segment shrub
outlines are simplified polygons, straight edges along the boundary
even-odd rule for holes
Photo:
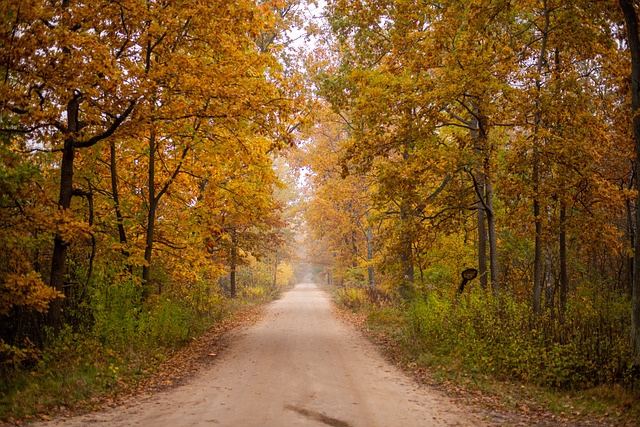
[[[140,317],[138,328],[139,330],[138,334],[140,338],[146,340],[148,348],[159,347],[170,348],[179,347],[204,330],[205,325],[210,322],[205,322],[203,318],[193,311],[179,302],[174,301],[167,297],[159,297],[151,302],[149,310],[143,313]]]
[[[267,290],[263,287],[255,286],[246,286],[241,289],[241,295],[243,299],[246,299],[256,301],[264,300],[267,294]]]
[[[367,295],[366,290],[362,288],[352,287],[339,288],[336,293],[339,303],[348,308],[352,310],[356,310],[364,306],[367,302]]]
[[[407,316],[410,336],[419,343],[420,351],[458,359],[469,370],[475,372],[492,372],[495,376],[523,381],[538,385],[566,388],[584,388],[606,383],[626,381],[630,376],[631,347],[628,338],[627,303],[622,296],[604,303],[592,300],[577,300],[572,302],[563,319],[546,314],[538,317],[532,315],[530,306],[506,296],[496,300],[478,293],[465,295],[459,299],[449,298],[432,293],[426,297],[413,302],[408,309]]]

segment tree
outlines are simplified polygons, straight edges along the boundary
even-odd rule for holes
[[[635,2],[628,0],[618,0],[623,13],[626,30],[627,43],[631,56],[631,97],[632,119],[633,138],[635,142],[635,164],[637,168],[640,163],[640,38],[638,26],[638,17]],[[632,340],[636,365],[640,365],[640,244],[636,241],[634,257],[634,262],[632,292]],[[640,194],[639,190],[636,201],[635,236],[640,236]],[[638,176],[636,168],[635,183],[636,189],[640,188],[638,184]]]
[[[2,114],[8,118],[3,134],[24,136],[28,151],[46,151],[62,154],[57,167],[60,176],[53,252],[51,260],[50,285],[60,293],[66,290],[65,275],[69,273],[67,259],[72,235],[86,230],[86,222],[73,217],[80,212],[72,202],[74,196],[86,194],[76,178],[83,175],[91,189],[110,195],[121,254],[129,260],[129,271],[142,264],[142,281],[149,282],[153,249],[157,239],[159,213],[166,209],[163,221],[187,211],[199,185],[212,177],[198,174],[203,163],[219,164],[216,157],[243,150],[243,145],[260,141],[256,148],[262,154],[291,145],[297,107],[276,57],[278,46],[258,43],[262,36],[272,30],[277,20],[269,4],[257,5],[254,1],[226,2],[198,1],[141,3],[137,1],[80,3],[66,0],[60,4],[34,0],[4,3],[3,57]],[[141,206],[145,206],[143,260],[138,259],[137,238],[127,239],[127,224],[134,218],[141,219]],[[49,316],[52,326],[60,327],[62,300],[52,302]],[[94,175],[92,160],[110,165],[106,175]],[[170,204],[178,208],[173,212],[163,203],[172,192],[175,196]],[[162,242],[174,250],[182,246],[166,239]],[[102,184],[102,176],[110,176],[109,191]],[[142,166],[147,170],[143,178],[137,172]],[[124,153],[135,156],[132,160],[124,159]],[[109,151],[101,150],[103,140]],[[122,169],[128,161],[131,170]]]
[[[7,5],[6,15],[10,25],[3,34],[2,44],[6,60],[4,67],[5,76],[2,87],[3,113],[11,117],[14,125],[4,132],[24,134],[33,143],[31,148],[52,150],[61,152],[58,206],[59,210],[51,262],[50,285],[60,293],[64,292],[64,279],[67,252],[70,242],[65,236],[74,232],[68,228],[71,223],[68,217],[74,192],[74,161],[77,151],[91,147],[116,133],[130,116],[140,96],[135,78],[125,77],[137,53],[134,37],[140,33],[130,32],[125,19],[119,19],[125,5],[90,5],[72,4],[66,0],[59,6],[47,2],[31,1]],[[50,324],[59,328],[60,322],[61,299],[52,302],[49,312]],[[117,23],[119,27],[109,28],[106,23]]]
[[[370,216],[372,212],[369,187],[367,177],[354,174],[343,176],[339,161],[344,154],[347,135],[342,120],[331,113],[326,105],[319,104],[317,117],[322,118],[321,122],[308,131],[308,141],[302,148],[300,166],[313,173],[306,177],[311,191],[309,203],[305,206],[305,217],[307,225],[311,232],[309,238],[325,242],[330,248],[321,247],[320,251],[333,253],[332,266],[340,271],[339,277],[344,278],[348,273],[353,279],[359,276],[359,272],[364,266],[367,270],[369,285],[373,287],[373,247],[374,243],[373,228]],[[323,253],[313,253],[313,259],[324,258]]]

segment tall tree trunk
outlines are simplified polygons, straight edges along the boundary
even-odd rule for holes
[[[495,216],[493,200],[493,191],[491,179],[491,175],[489,171],[489,160],[486,156],[484,160],[485,166],[485,187],[486,213],[488,229],[489,254],[492,291],[496,296],[499,292],[499,281],[498,264],[497,243],[497,239],[495,221]]]
[[[232,299],[236,298],[236,278],[237,256],[237,236],[235,228],[232,232],[232,244],[230,258],[230,296]]]
[[[65,139],[63,149],[61,168],[60,190],[59,194],[58,209],[65,214],[70,208],[73,195],[73,182],[75,147],[75,136],[80,129],[79,118],[79,108],[81,100],[81,94],[74,93],[67,106],[67,130],[69,134]],[[69,243],[64,241],[60,233],[56,232],[52,257],[50,281],[50,286],[61,293],[65,293],[64,278],[66,267],[66,260]],[[48,319],[49,326],[58,329],[61,325],[62,299],[57,297],[49,304]]]
[[[155,190],[155,161],[156,139],[155,130],[152,128],[149,138],[149,153],[148,176],[148,213],[147,218],[146,241],[144,256],[145,263],[143,267],[142,276],[142,280],[143,290],[142,294],[143,300],[146,300],[150,294],[150,276],[154,234],[155,230],[155,221],[158,202]]]
[[[72,138],[65,139],[64,145],[61,168],[60,193],[59,194],[58,209],[64,212],[70,209],[73,190],[73,166],[75,151]],[[66,262],[67,250],[69,243],[64,241],[60,234],[56,233],[54,240],[54,246],[52,260],[50,282],[50,286],[61,293],[65,293],[64,280]],[[49,326],[58,329],[61,325],[62,298],[56,298],[49,304],[48,319]]]
[[[484,137],[484,130],[480,121],[479,116],[478,108],[475,102],[471,102],[474,118],[466,122],[470,129],[470,135],[474,142],[474,150],[477,154],[477,160],[474,165],[475,175],[472,173],[477,201],[477,218],[478,238],[477,242],[478,254],[478,267],[479,281],[482,289],[486,290],[488,286],[487,241],[487,213],[486,196],[487,192],[486,185],[485,167],[486,153],[486,141]]]
[[[566,231],[566,209],[563,203],[560,212],[560,223],[559,246],[560,277],[560,291],[559,295],[560,309],[560,318],[564,320],[564,314],[566,310],[567,301],[568,285],[567,258]]]
[[[111,178],[112,196],[115,206],[116,219],[119,238],[119,241],[124,247],[127,243],[127,239],[124,227],[124,221],[120,206],[118,186],[117,163],[116,148],[115,142],[112,138],[110,142],[110,170]],[[122,252],[125,257],[129,257],[129,252],[123,247]]]
[[[533,295],[533,310],[536,315],[541,313],[542,308],[543,278],[544,263],[543,252],[542,225],[540,194],[539,193],[541,181],[540,162],[540,129],[542,122],[539,97],[541,92],[542,84],[538,78],[536,78],[536,86],[538,94],[535,102],[536,106],[536,112],[534,118],[533,177],[532,175],[534,197],[533,204],[535,229],[534,246],[534,272]],[[541,73],[545,63],[550,22],[550,12],[548,7],[547,0],[543,0],[544,25],[542,30],[541,46],[536,68],[537,74]]]
[[[486,291],[488,284],[488,274],[487,251],[487,240],[486,217],[486,212],[483,198],[485,194],[485,185],[484,172],[478,171],[476,179],[477,179],[477,184],[476,195],[478,200],[477,205],[478,248],[478,265],[479,281],[482,289]]]
[[[148,214],[147,219],[146,242],[144,257],[145,261],[142,278],[143,282],[143,290],[142,294],[143,300],[147,298],[150,292],[149,285],[155,228],[155,222],[158,206],[161,199],[166,193],[181,171],[183,163],[190,149],[188,145],[183,148],[178,164],[171,175],[162,186],[159,187],[159,191],[156,191],[155,180],[155,153],[157,152],[156,141],[157,143],[156,129],[152,126],[150,133],[149,140],[148,191]]]
[[[633,132],[635,143],[635,167],[637,168],[640,163],[640,38],[638,32],[638,19],[633,0],[618,0],[624,15],[627,33],[627,40],[631,56],[632,64],[631,76],[632,116]],[[636,243],[634,250],[634,262],[632,292],[632,341],[634,352],[634,361],[635,365],[640,365],[640,245]],[[637,195],[636,204],[636,211],[635,236],[640,236],[640,190]],[[640,188],[638,184],[638,174],[636,174],[636,188]]]
[[[74,93],[67,106],[67,129],[68,135],[64,140],[61,168],[61,174],[58,209],[63,212],[70,209],[73,192],[73,175],[75,151],[75,135],[79,129],[79,106],[81,98],[78,94]],[[68,243],[63,240],[59,232],[56,232],[51,264],[50,281],[50,286],[61,293],[65,293],[64,281]],[[62,300],[60,297],[50,301],[48,313],[48,323],[55,331],[61,326]],[[69,8],[69,0],[62,0],[62,9]],[[63,51],[64,55],[69,55],[69,51],[67,47]]]

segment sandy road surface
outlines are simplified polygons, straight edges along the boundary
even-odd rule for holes
[[[421,388],[384,360],[367,340],[332,317],[328,296],[312,284],[300,284],[271,305],[264,319],[250,328],[236,332],[233,343],[211,367],[205,369],[186,384],[154,395],[130,405],[72,419],[54,421],[39,426],[143,426],[166,427],[191,426],[325,426],[342,427],[479,426],[483,424],[478,417],[467,412],[437,392]]]

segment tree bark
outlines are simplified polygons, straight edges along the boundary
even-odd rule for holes
[[[368,280],[369,288],[373,289],[375,286],[375,282],[373,260],[373,228],[369,225],[367,228],[367,232],[366,236],[367,246]]]
[[[236,230],[232,230],[232,243],[230,257],[230,296],[232,299],[236,298],[236,277],[237,255],[237,237]]]
[[[560,318],[563,319],[567,303],[568,283],[567,260],[566,230],[566,209],[563,204],[560,211],[560,223],[559,246],[560,279],[560,291],[559,295],[560,309]]]
[[[480,171],[477,174],[477,184],[476,195],[478,200],[477,205],[478,248],[478,263],[479,281],[482,289],[486,290],[488,286],[488,274],[487,249],[486,212],[482,198],[485,193],[485,185],[484,172]]]
[[[70,137],[65,140],[64,144],[61,168],[61,176],[58,209],[64,212],[70,209],[73,192],[73,166],[75,151],[73,141]],[[64,294],[65,290],[64,283],[64,278],[66,266],[66,259],[69,243],[63,240],[59,232],[55,234],[54,241],[50,281],[50,286],[59,292]],[[48,319],[48,324],[56,330],[61,326],[62,298],[56,298],[49,304]]]
[[[499,281],[498,264],[497,243],[497,239],[495,221],[495,215],[493,201],[493,190],[488,165],[489,161],[488,157],[485,157],[485,187],[486,213],[488,229],[489,255],[491,280],[492,290],[495,296],[499,293]]]
[[[465,122],[469,127],[471,137],[474,143],[474,150],[477,154],[477,159],[474,165],[475,174],[471,172],[477,200],[477,218],[478,238],[477,243],[478,255],[478,272],[480,285],[483,290],[487,289],[489,280],[488,275],[487,249],[488,245],[487,223],[488,217],[494,212],[488,212],[488,201],[492,206],[492,193],[489,194],[487,185],[489,177],[487,175],[488,171],[487,140],[484,126],[481,120],[480,113],[476,102],[472,100],[470,105],[474,115],[470,120]],[[489,248],[494,247],[489,238]],[[494,238],[495,236],[495,226],[494,228]]]
[[[147,218],[146,241],[144,256],[145,264],[143,267],[142,276],[143,288],[142,297],[145,301],[150,295],[149,283],[150,279],[151,263],[153,247],[153,243],[155,228],[155,221],[158,202],[155,191],[155,157],[156,143],[155,130],[152,128],[149,138],[149,153],[148,176],[148,213]]]
[[[543,254],[542,223],[540,194],[539,194],[541,179],[540,167],[539,130],[542,121],[539,96],[542,84],[538,78],[536,78],[536,85],[538,96],[535,102],[536,106],[534,134],[533,161],[533,177],[532,175],[534,196],[533,204],[535,229],[534,248],[533,312],[537,315],[540,314],[542,309],[543,277],[544,263]],[[540,74],[545,62],[546,52],[550,22],[550,16],[547,1],[543,0],[544,14],[545,23],[542,30],[541,46],[536,69],[537,73]]]
[[[64,141],[61,168],[60,190],[59,195],[58,208],[64,215],[70,208],[73,195],[73,182],[75,147],[76,142],[75,136],[80,129],[79,116],[79,110],[82,97],[81,92],[74,92],[67,105],[67,136]],[[54,239],[54,247],[52,257],[52,263],[50,281],[50,286],[59,292],[64,294],[65,290],[64,283],[64,279],[66,264],[67,250],[70,243],[63,240],[60,233],[56,232]],[[56,298],[49,304],[48,319],[49,325],[57,330],[61,326],[62,298]]]
[[[117,161],[115,140],[110,140],[110,170],[111,178],[112,196],[115,206],[116,219],[119,238],[119,242],[123,245],[127,245],[127,239],[125,230],[123,216],[120,207],[117,173]],[[129,253],[123,246],[122,253],[125,257],[129,257]]]
[[[640,38],[638,32],[638,17],[632,0],[618,0],[624,15],[627,34],[627,41],[631,56],[631,63],[632,67],[631,76],[632,120],[633,132],[635,144],[635,163],[636,169],[640,163]],[[634,261],[632,291],[632,315],[631,330],[635,365],[640,365],[640,245],[636,244],[634,250]],[[640,236],[640,194],[639,190],[636,201],[636,213],[635,236]],[[636,174],[636,188],[640,188],[638,184],[638,174]]]

